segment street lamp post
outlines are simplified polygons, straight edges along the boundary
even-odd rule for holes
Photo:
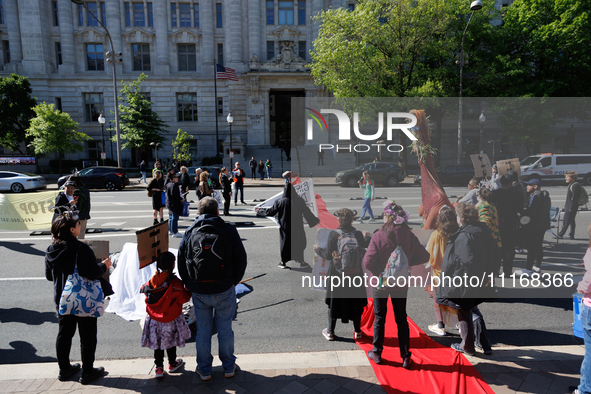
[[[158,142],[151,142],[150,145],[153,146],[154,146],[155,152],[155,160],[158,161],[158,157],[157,150],[158,152],[158,147],[162,145],[162,143]]]
[[[102,113],[99,114],[98,121],[101,126],[101,151],[102,165],[105,166],[106,151],[104,135],[104,125],[106,121],[106,119]]]
[[[463,145],[462,142],[463,138],[462,133],[462,118],[463,114],[462,101],[462,85],[464,58],[464,41],[467,30],[475,11],[479,10],[483,8],[483,4],[481,0],[476,0],[471,3],[470,8],[472,12],[470,16],[462,37],[459,63],[460,65],[460,78],[459,101],[459,108],[458,131],[458,153],[457,164],[461,165]]]
[[[480,124],[479,143],[479,152],[482,153],[484,149],[483,145],[484,141],[483,125],[486,119],[485,115],[484,114],[484,110],[482,110],[482,111],[478,119],[479,119]]]
[[[230,145],[230,150],[229,154],[230,162],[230,168],[232,165],[233,154],[232,141],[232,124],[234,119],[233,118],[231,115],[231,111],[230,111],[227,117],[227,121],[229,125]]]
[[[121,152],[121,147],[120,132],[118,110],[118,98],[117,94],[116,71],[116,63],[121,63],[122,61],[121,57],[123,53],[119,52],[115,52],[111,36],[108,30],[104,25],[86,6],[84,0],[71,0],[72,3],[82,6],[104,29],[109,40],[111,48],[111,51],[106,53],[106,62],[112,64],[113,68],[113,78],[114,100],[115,105],[114,106],[115,123],[116,133],[117,157],[118,167],[122,167]],[[115,63],[111,57],[111,56],[116,56]]]

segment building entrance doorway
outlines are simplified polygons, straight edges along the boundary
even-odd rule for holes
[[[298,97],[305,97],[305,90],[285,91],[271,90],[269,99],[270,105],[270,145],[282,148],[287,145],[291,145],[291,98]]]

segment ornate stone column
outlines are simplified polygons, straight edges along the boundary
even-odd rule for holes
[[[49,69],[48,59],[49,51],[47,45],[49,35],[47,29],[48,27],[45,19],[48,11],[46,8],[48,4],[33,0],[19,0],[20,9],[26,11],[18,13],[19,25],[26,27],[21,32],[22,56],[23,74],[49,74]]]
[[[199,4],[200,18],[200,26],[202,41],[200,50],[201,54],[201,58],[203,65],[202,70],[202,74],[208,74],[213,71],[213,64],[215,56],[214,47],[214,0],[200,0]]]
[[[22,50],[18,7],[17,4],[17,0],[4,0],[5,20],[7,28],[10,50],[10,64],[15,66],[10,70],[19,73],[23,55]]]
[[[70,0],[58,0],[58,11],[62,58],[62,64],[60,65],[58,70],[60,75],[70,75],[75,72],[76,64],[75,55],[74,32],[72,9]]]
[[[323,4],[324,4],[323,0],[312,0],[312,15],[310,16],[314,17],[318,15],[323,9]],[[320,26],[320,22],[314,19],[313,23],[313,27],[312,31],[313,35],[311,41],[310,39],[310,44],[318,38],[319,30]]]
[[[261,12],[260,7],[261,3],[260,0],[248,0],[248,14],[249,38],[249,53],[248,55],[249,59],[256,54],[260,61],[264,59],[261,52]]]
[[[242,54],[242,21],[241,0],[231,0],[223,4],[228,4],[229,9],[227,14],[229,17],[226,23],[225,30],[229,32],[226,36],[230,45],[230,62],[234,69],[243,65]]]
[[[155,50],[156,56],[155,74],[166,75],[170,74],[170,68],[168,52],[168,40],[167,9],[167,4],[166,0],[153,0],[153,8],[154,6],[153,14],[156,37],[156,46]]]

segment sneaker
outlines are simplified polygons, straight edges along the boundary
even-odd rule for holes
[[[197,367],[195,371],[196,373],[197,374],[198,374],[202,381],[208,381],[212,379],[212,377],[211,373],[207,375],[202,374]]]
[[[360,224],[363,224],[363,219],[361,218],[359,218],[358,221]]]
[[[463,349],[459,343],[455,343],[451,345],[451,348],[457,351],[458,352],[466,354],[472,356],[474,356],[476,352],[475,351],[469,352]]]
[[[300,262],[300,268],[311,268],[311,266],[306,262]]]
[[[428,329],[432,332],[440,336],[445,336],[446,334],[445,328],[441,328],[437,325],[439,324],[433,324],[428,326]]]
[[[569,386],[568,391],[570,392],[568,393],[577,394],[581,394],[580,390],[578,390],[578,386]]]
[[[172,238],[181,238],[184,236],[182,235],[181,234],[177,232],[177,234],[176,232],[173,236],[172,234]]]
[[[280,262],[278,265],[279,268],[284,269],[289,269],[289,267],[285,264],[287,263]]]
[[[236,371],[240,370],[239,369],[239,368],[235,363],[234,366],[231,372],[225,372],[224,374],[225,378],[231,378],[235,376]]]
[[[486,355],[492,355],[492,349],[485,350],[480,346],[475,344],[475,349],[477,349],[481,351]]]
[[[67,380],[68,378],[78,372],[81,368],[80,363],[76,363],[71,365],[69,369],[65,370],[60,370],[58,376],[58,380],[63,381]]]
[[[168,369],[169,372],[172,373],[176,371],[182,367],[186,363],[181,359],[177,359],[174,364],[169,364]]]
[[[359,340],[362,339],[363,335],[363,333],[361,332],[354,332],[354,338],[355,340]]]
[[[98,378],[103,376],[105,372],[104,368],[102,367],[98,367],[100,368],[93,368],[92,372],[86,374],[83,372],[81,378],[80,376],[79,382],[84,385],[85,385]]]
[[[375,218],[371,218],[370,217],[369,222],[375,222]]]
[[[533,273],[541,274],[542,272],[541,268],[536,266],[533,266],[532,269]]]
[[[164,375],[164,371],[163,367],[156,367],[155,372],[155,378],[162,378]]]
[[[334,339],[334,335],[333,333],[329,333],[327,328],[324,328],[322,332],[322,333],[326,340],[331,341],[335,340]]]
[[[380,364],[381,362],[381,356],[372,350],[367,353],[367,357],[372,361],[377,364]]]
[[[531,276],[533,273],[533,271],[527,269],[524,269],[516,271],[517,275],[527,277]]]

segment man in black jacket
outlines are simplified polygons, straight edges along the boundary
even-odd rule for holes
[[[212,369],[211,340],[214,321],[218,336],[218,352],[226,377],[233,377],[236,370],[234,351],[234,334],[232,328],[232,322],[236,309],[236,297],[235,286],[242,280],[247,264],[247,255],[237,230],[220,218],[217,201],[211,197],[205,197],[199,201],[199,215],[192,226],[187,229],[178,249],[178,268],[180,276],[188,289],[193,292],[193,301],[197,323],[196,345],[197,357],[197,367],[196,372],[203,381],[211,380]],[[210,255],[201,251],[201,244],[197,240],[206,236],[217,236]],[[215,273],[216,280],[200,280],[198,275],[212,274],[211,267],[218,267],[220,263],[221,259],[221,270]],[[193,265],[200,260],[202,265]],[[200,256],[205,256],[202,261]]]
[[[512,186],[511,175],[505,174],[499,178],[501,187],[492,191],[493,201],[497,208],[499,223],[499,230],[502,244],[501,251],[501,256],[503,263],[503,270],[505,277],[511,276],[512,272],[513,263],[515,255],[515,247],[516,229],[519,219],[519,215],[523,210],[522,197]]]
[[[545,232],[550,228],[550,215],[551,201],[548,192],[541,190],[541,181],[535,178],[525,182],[528,193],[530,193],[530,198],[528,206],[524,211],[524,216],[529,218],[529,222],[525,225],[524,235],[527,251],[527,259],[526,268],[522,270],[520,274],[530,276],[534,271],[541,274],[541,267],[543,256],[543,241]]]
[[[78,209],[76,205],[78,199],[74,195],[76,183],[70,180],[69,180],[65,182],[63,191],[59,193],[55,200],[54,205],[55,207],[52,222],[56,219],[58,215],[71,210],[76,210]]]
[[[578,202],[580,196],[583,190],[579,183],[576,182],[577,178],[577,173],[574,171],[567,171],[565,174],[565,180],[568,186],[567,191],[567,195],[564,210],[563,226],[558,235],[558,238],[563,238],[568,228],[570,227],[570,239],[573,240],[575,236],[575,218],[579,207]]]
[[[251,178],[253,181],[256,177],[257,162],[253,156],[249,162],[249,166],[251,170]]]

